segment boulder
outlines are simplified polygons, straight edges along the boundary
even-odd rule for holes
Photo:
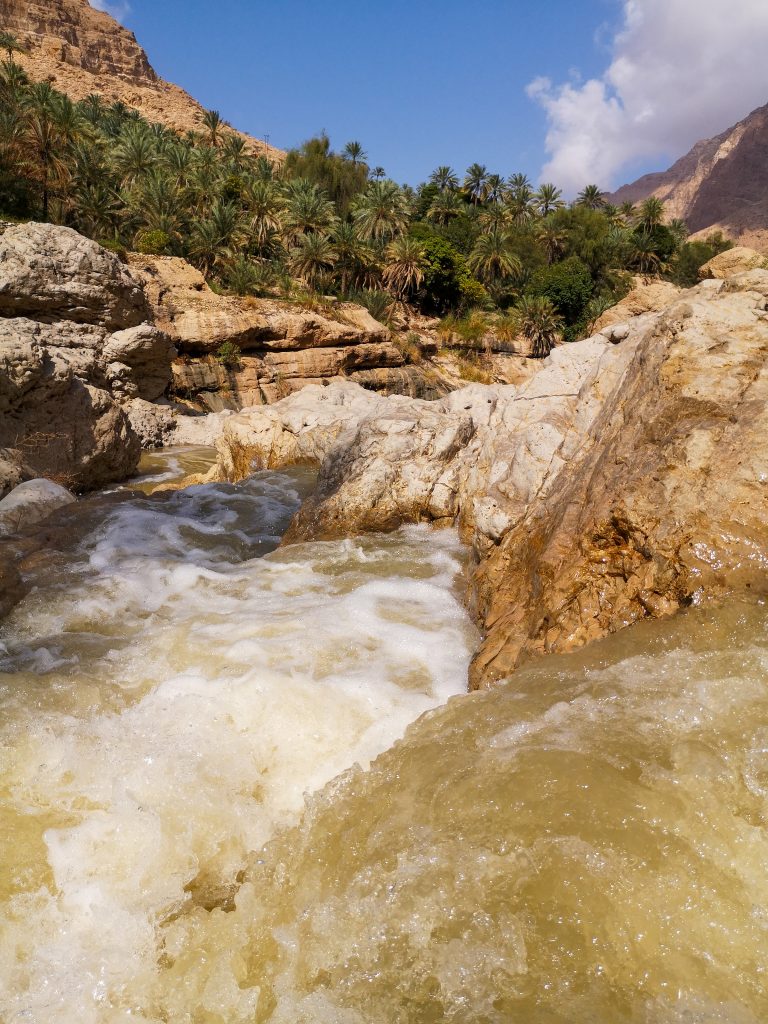
[[[150,319],[150,311],[140,284],[114,254],[71,229],[50,224],[26,223],[6,226],[0,238],[0,315],[64,320],[97,325],[112,331],[134,326]]]
[[[69,229],[45,224],[25,224],[6,227],[0,238],[0,450],[0,497],[21,480],[48,475],[76,490],[95,488],[131,474],[139,461],[140,441],[121,405],[132,398],[159,398],[171,379],[170,364],[174,351],[166,335],[144,319],[151,315],[140,286],[116,256]]]
[[[40,522],[57,509],[75,501],[75,496],[65,488],[48,479],[36,479],[21,483],[0,501],[0,537],[7,536],[25,528]]]
[[[735,275],[756,269],[765,269],[767,260],[764,255],[748,247],[736,246],[717,255],[704,264],[699,270],[699,276],[703,279],[727,279]]]
[[[606,311],[597,321],[594,330],[600,332],[613,325],[626,322],[629,318],[639,316],[646,313],[658,313],[669,305],[679,295],[681,290],[670,282],[655,281],[648,283],[641,283],[636,286],[617,304]]]
[[[128,367],[127,379],[122,386],[122,393],[129,397],[136,397],[150,401],[161,398],[171,381],[171,360],[176,354],[168,336],[153,325],[144,324],[113,333],[104,348],[103,355],[108,364],[114,363]]]

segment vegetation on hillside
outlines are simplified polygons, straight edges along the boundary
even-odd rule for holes
[[[470,310],[498,311],[531,341],[535,354],[545,354],[557,338],[573,339],[586,333],[600,311],[625,294],[633,274],[665,276],[684,285],[694,282],[699,265],[729,244],[720,238],[687,243],[684,223],[665,220],[663,205],[652,196],[638,208],[609,206],[597,185],[587,185],[573,203],[565,204],[555,184],[534,187],[522,173],[504,177],[475,162],[463,176],[442,165],[417,190],[392,182],[381,167],[370,168],[361,142],[351,141],[337,154],[325,136],[308,140],[279,166],[249,152],[247,143],[212,110],[201,118],[199,131],[183,135],[144,120],[136,111],[93,94],[77,104],[47,83],[31,83],[13,57],[17,43],[11,36],[0,40],[9,57],[0,67],[0,216],[49,220],[71,226],[115,250],[183,256],[198,267],[216,288],[244,295],[309,293],[354,298],[382,318],[395,303],[407,303],[428,314],[453,317],[455,323]]]

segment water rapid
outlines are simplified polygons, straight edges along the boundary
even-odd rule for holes
[[[534,663],[491,692],[463,695],[468,658],[477,640],[456,590],[463,556],[454,534],[410,527],[388,537],[274,548],[308,483],[300,474],[261,473],[237,487],[209,485],[166,496],[135,498],[96,510],[92,529],[63,566],[50,571],[3,627],[0,823],[0,1020],[14,1024],[439,1024],[760,1024],[768,1018],[768,610],[760,604],[696,609],[669,621],[642,624],[575,654]]]

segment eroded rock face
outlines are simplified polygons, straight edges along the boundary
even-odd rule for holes
[[[655,281],[647,284],[639,284],[614,306],[601,315],[595,325],[595,330],[600,333],[606,328],[616,324],[624,324],[628,318],[639,316],[646,313],[658,313],[670,304],[680,292],[679,288],[669,282]]]
[[[167,336],[150,323],[151,313],[141,287],[115,255],[69,229],[45,224],[7,225],[0,238],[0,497],[21,481],[47,475],[76,490],[95,488],[129,475],[137,467],[141,443],[122,405],[131,398],[157,399],[170,383],[173,348]]]
[[[180,258],[130,254],[130,265],[142,280],[157,323],[175,343],[181,356],[173,365],[174,393],[213,411],[244,408],[272,403],[314,382],[346,378],[358,380],[363,386],[386,393],[404,393],[433,398],[449,390],[436,373],[405,365],[403,353],[391,340],[390,331],[362,307],[349,303],[333,303],[319,311],[284,301],[223,296],[212,291],[199,271]],[[240,353],[237,359],[220,360],[216,355],[224,344]]]
[[[762,440],[768,425],[768,271],[752,270],[720,282],[708,281],[676,297],[662,312],[629,318],[614,339],[612,330],[555,350],[533,378],[519,386],[472,385],[433,403],[366,395],[348,383],[310,389],[267,410],[250,410],[230,419],[220,444],[222,468],[232,477],[248,472],[252,462],[271,467],[302,460],[320,462],[318,490],[295,518],[288,539],[335,536],[422,519],[457,523],[472,542],[479,562],[472,581],[473,604],[486,637],[473,665],[471,681],[476,688],[508,676],[523,660],[546,653],[573,649],[645,617],[670,614],[687,604],[728,593],[765,594],[768,588],[768,460]]]

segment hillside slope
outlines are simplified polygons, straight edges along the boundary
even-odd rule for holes
[[[92,93],[98,93],[111,102],[119,101],[139,111],[148,120],[164,124],[181,132],[198,129],[202,106],[182,89],[161,79],[155,72],[133,34],[110,16],[91,7],[88,0],[0,0],[0,27],[16,36],[27,49],[27,54],[17,55],[17,60],[35,81],[49,81],[58,89],[79,100]],[[251,152],[266,152],[273,160],[282,158],[283,152],[239,132],[248,143]]]
[[[714,138],[699,142],[667,171],[650,174],[620,188],[611,198],[612,203],[639,202],[651,195],[657,196],[665,202],[669,216],[685,218],[692,232],[720,230],[744,244],[760,249],[768,249],[768,105],[757,109],[737,124]]]

